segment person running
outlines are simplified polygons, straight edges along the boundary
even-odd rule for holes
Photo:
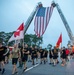
[[[62,62],[61,65],[64,66],[66,65],[66,48],[64,47],[63,46],[61,54],[61,58]]]
[[[18,57],[19,61],[19,64],[18,68],[22,68],[23,64],[22,61],[23,53],[22,52],[23,48],[23,44],[21,47],[20,43],[18,46],[19,50],[19,59]]]
[[[69,57],[70,52],[68,48],[66,48],[66,61],[69,61],[68,55]]]
[[[34,48],[35,47],[32,47],[32,51],[31,55],[32,59],[32,65],[36,65],[35,64],[36,52]]]
[[[7,47],[3,46],[1,42],[0,45],[0,70],[3,75],[5,71],[5,66],[4,62],[5,60],[5,56],[7,53]]]
[[[56,66],[57,62],[58,54],[58,52],[55,46],[54,47],[53,51],[52,49],[53,55],[53,64],[54,62],[53,66]]]
[[[40,51],[40,63],[41,65],[43,60],[44,62],[44,56],[45,52],[44,54],[44,49],[40,49],[39,53]]]
[[[48,52],[45,47],[43,54],[43,59],[45,65],[47,61]]]
[[[32,62],[31,56],[32,50],[32,46],[30,46],[29,51],[28,58],[28,62]]]
[[[23,54],[22,61],[24,65],[23,73],[27,68],[27,64],[26,63],[28,59],[29,50],[28,49],[28,45],[26,44],[24,49],[22,50]]]
[[[8,64],[9,62],[9,54],[10,56],[9,46],[5,46],[7,47],[7,54],[5,56],[5,64]]]
[[[36,45],[34,48],[35,52],[35,54],[36,64],[38,64],[38,49]]]
[[[13,64],[12,75],[13,75],[19,72],[17,70],[17,65],[16,67],[18,60],[19,50],[17,44],[14,44],[14,47],[12,51],[12,66]]]
[[[52,50],[49,50],[49,55],[50,63],[48,64],[53,64],[53,55]]]

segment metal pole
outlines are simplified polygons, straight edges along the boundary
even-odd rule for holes
[[[74,44],[74,40],[72,31],[71,30],[67,21],[62,11],[61,10],[60,6],[59,6],[57,2],[56,4],[53,0],[52,4],[55,8],[56,7],[62,20],[67,31],[69,37],[72,43],[73,44]]]
[[[24,34],[25,34],[32,21],[36,12],[40,6],[41,7],[42,7],[42,3],[40,1],[36,6],[35,8],[28,18],[25,24],[25,29]]]

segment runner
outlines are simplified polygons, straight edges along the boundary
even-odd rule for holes
[[[32,62],[31,56],[32,50],[32,46],[30,46],[29,51],[28,58],[28,62]]]
[[[5,71],[5,65],[4,63],[5,59],[5,55],[7,54],[7,50],[6,52],[7,48],[6,47],[1,44],[3,43],[0,43],[0,70],[3,75]]]
[[[35,54],[36,64],[38,64],[38,49],[36,45],[34,48],[35,52]]]
[[[64,47],[63,46],[61,54],[61,58],[62,62],[61,65],[64,66],[66,65],[66,48]]]
[[[13,64],[12,75],[13,75],[18,73],[17,69],[17,65],[16,67],[18,61],[18,57],[19,51],[17,44],[14,44],[14,47],[12,51],[12,66]]]
[[[49,55],[50,63],[48,64],[53,64],[53,55],[52,50],[49,50]]]
[[[23,44],[21,47],[20,43],[18,46],[19,50],[19,56],[18,61],[19,59],[19,64],[18,68],[22,68],[23,64],[22,61],[23,53],[22,52],[23,48]]]
[[[26,43],[25,47],[22,52],[23,52],[22,63],[23,61],[24,66],[23,73],[27,68],[27,64],[26,63],[28,59],[29,50],[28,49],[28,45]]]
[[[53,66],[56,66],[57,62],[58,54],[58,52],[55,46],[54,47],[53,51],[52,49],[53,55],[53,64],[54,62]]]
[[[32,65],[35,65],[35,61],[36,53],[35,49],[32,47],[32,51],[31,55],[32,59]]]
[[[44,49],[40,49],[40,64],[42,64],[42,62],[44,59]]]

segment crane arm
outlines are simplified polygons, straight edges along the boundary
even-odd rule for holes
[[[73,34],[71,30],[67,21],[62,11],[61,10],[60,5],[59,7],[58,3],[52,2],[52,5],[57,8],[57,9],[62,20],[67,31],[69,37],[72,43],[73,45],[74,43],[74,39]]]
[[[32,21],[36,12],[40,6],[41,7],[42,7],[42,3],[40,2],[39,2],[34,9],[28,18],[25,24],[25,28],[24,33],[25,34]]]

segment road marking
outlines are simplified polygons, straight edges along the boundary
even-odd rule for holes
[[[26,72],[34,68],[40,64],[37,64],[25,70],[25,72]]]

